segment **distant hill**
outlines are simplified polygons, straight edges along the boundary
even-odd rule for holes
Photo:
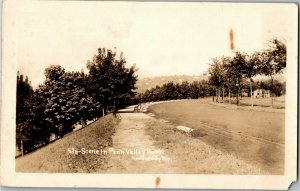
[[[160,86],[164,84],[172,81],[175,83],[181,83],[184,81],[192,82],[195,81],[207,80],[208,79],[208,75],[209,74],[205,73],[201,75],[179,75],[165,76],[153,77],[149,77],[138,79],[137,84],[137,91],[138,93],[142,93],[146,91],[148,89],[150,89],[158,85]]]

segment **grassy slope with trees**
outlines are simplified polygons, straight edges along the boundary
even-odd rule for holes
[[[87,67],[90,73],[86,74],[82,72],[66,72],[64,68],[58,65],[52,65],[45,69],[46,80],[35,91],[31,86],[28,78],[18,73],[17,80],[17,100],[16,143],[23,155],[39,147],[49,143],[51,134],[53,134],[58,138],[62,137],[73,130],[73,126],[77,123],[85,124],[87,120],[97,119],[102,116],[110,112],[116,113],[119,105],[124,106],[130,104],[131,99],[135,94],[135,84],[137,80],[135,65],[127,69],[125,66],[126,61],[121,52],[119,59],[115,52],[99,48],[97,53],[90,62],[88,60]]]
[[[91,173],[101,171],[107,167],[107,155],[95,154],[81,154],[83,153],[76,154],[72,153],[72,149],[81,150],[82,148],[87,149],[107,150],[108,147],[112,147],[113,143],[111,138],[115,131],[115,126],[118,124],[119,120],[108,115],[91,124],[87,127],[66,135],[63,139],[58,139],[53,143],[39,149],[22,157],[17,158],[16,163],[16,172],[28,172],[69,173],[73,173],[77,172],[84,173]]]

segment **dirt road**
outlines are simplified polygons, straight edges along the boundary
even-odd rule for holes
[[[224,153],[229,153],[238,157],[246,162],[254,165],[272,174],[284,174],[285,132],[285,115],[284,110],[277,111],[274,109],[269,109],[263,112],[260,107],[257,112],[257,108],[237,107],[233,105],[223,104],[213,104],[205,103],[201,100],[183,100],[181,101],[164,103],[151,106],[148,110],[154,114],[156,118],[159,118],[170,121],[173,125],[181,125],[186,126],[205,134],[207,135],[200,138],[202,141],[220,150]]]
[[[173,126],[158,120],[143,113],[121,113],[122,120],[116,127],[116,131],[113,137],[113,147],[109,148],[109,153],[108,165],[105,173],[200,173],[245,174],[266,174],[258,168],[241,160],[235,156],[222,152],[205,143],[199,139],[195,139],[175,130]]]

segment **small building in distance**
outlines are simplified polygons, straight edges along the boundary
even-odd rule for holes
[[[253,91],[253,97],[258,98],[266,98],[270,97],[270,90],[261,89],[257,89]]]

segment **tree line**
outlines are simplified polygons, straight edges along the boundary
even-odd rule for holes
[[[211,62],[208,70],[209,76],[208,80],[196,81],[190,83],[186,81],[180,84],[178,83],[170,82],[166,83],[161,86],[157,86],[148,90],[143,93],[138,95],[136,102],[148,102],[168,100],[179,99],[196,99],[203,97],[212,96],[214,102],[224,102],[224,96],[229,97],[229,104],[231,97],[235,96],[236,105],[239,105],[239,97],[242,97],[243,93],[247,93],[252,100],[252,107],[253,105],[253,91],[257,89],[271,90],[272,103],[271,104],[273,108],[273,96],[279,96],[285,93],[285,82],[281,84],[278,80],[274,80],[274,76],[282,72],[286,66],[286,45],[281,41],[276,38],[268,42],[269,48],[260,52],[255,52],[252,54],[236,51],[232,57],[226,56],[211,59]],[[253,78],[258,75],[271,77],[269,81],[263,81],[259,80],[255,81]]]
[[[195,99],[207,97],[215,95],[215,87],[211,86],[208,80],[203,80],[199,81],[195,81],[191,82],[185,81],[181,83],[168,82],[160,86],[157,86],[148,90],[143,93],[138,94],[132,104],[137,104],[143,102],[151,102],[171,100],[186,99]],[[252,86],[253,90],[261,89],[268,90],[272,89],[272,84],[271,80],[259,80],[257,81],[253,81]],[[280,82],[277,80],[273,80],[273,87],[274,95],[279,96],[285,94],[285,83]],[[250,89],[249,84],[246,80],[242,80],[240,86],[241,90],[247,93],[246,97],[250,97]],[[224,94],[221,94],[221,99],[228,95],[225,91]]]
[[[147,102],[162,101],[166,100],[185,99],[197,99],[200,97],[206,97],[212,95],[212,90],[207,80],[202,80],[200,81],[195,81],[190,83],[186,81],[179,83],[170,82],[166,83],[161,86],[157,86],[148,90],[147,90],[143,93],[138,95],[139,98],[141,102]]]
[[[253,105],[253,78],[259,75],[266,76],[270,77],[271,86],[269,87],[271,92],[272,102],[271,104],[273,108],[273,96],[276,94],[275,89],[274,76],[282,72],[286,66],[286,47],[285,43],[275,38],[268,43],[269,47],[268,49],[259,52],[255,52],[252,54],[248,54],[240,51],[234,52],[234,57],[230,57],[212,58],[208,71],[210,75],[209,79],[209,83],[214,89],[213,100],[220,103],[220,98],[225,95],[229,95],[229,102],[231,97],[233,93],[236,97],[236,102],[238,106],[239,103],[239,97],[241,94],[241,89],[243,81],[248,81],[249,85],[250,92],[250,96],[252,100],[252,107]]]
[[[49,143],[52,133],[57,138],[62,137],[73,130],[73,125],[77,123],[86,124],[86,120],[94,120],[110,112],[116,113],[119,107],[124,107],[131,103],[131,98],[135,97],[135,85],[137,78],[135,65],[129,68],[125,67],[126,60],[122,52],[117,59],[116,50],[107,50],[103,48],[99,48],[97,53],[93,58],[87,62],[88,74],[82,72],[67,72],[64,68],[59,65],[52,65],[45,69],[45,73],[46,80],[34,91],[28,78],[18,72],[17,79],[17,99],[16,122],[16,143],[23,154],[29,152],[35,148]]]

